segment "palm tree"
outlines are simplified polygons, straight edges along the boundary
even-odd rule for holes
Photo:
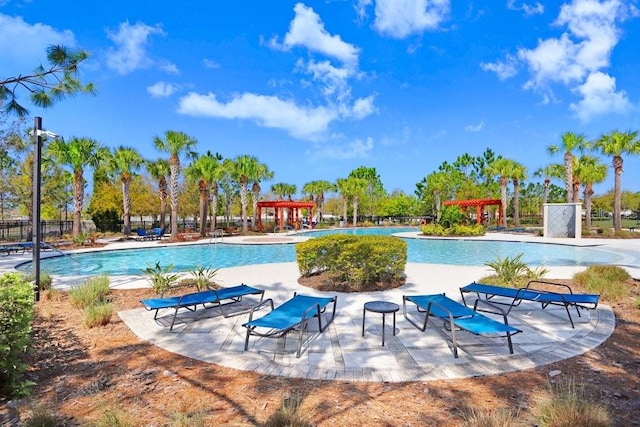
[[[623,154],[628,155],[633,155],[640,154],[640,141],[638,138],[638,131],[630,131],[620,132],[615,130],[610,133],[601,135],[599,139],[595,142],[595,147],[601,151],[604,155],[613,157],[612,164],[614,171],[614,194],[613,219],[614,229],[617,231],[621,230],[622,223],[621,220],[621,176],[623,169]]]
[[[567,203],[575,202],[574,190],[573,161],[573,157],[572,150],[578,150],[581,152],[589,148],[590,145],[583,134],[576,134],[572,132],[565,132],[562,136],[562,143],[560,146],[556,145],[551,145],[547,147],[548,153],[553,154],[559,153],[562,150],[564,150],[565,185],[566,191],[566,197]]]
[[[165,132],[164,140],[157,136],[154,139],[154,145],[159,151],[169,153],[170,181],[171,226],[171,240],[177,239],[178,231],[178,198],[179,184],[180,156],[183,154],[190,158],[194,158],[196,154],[193,150],[198,141],[182,132],[169,130]]]
[[[81,213],[83,205],[84,191],[84,180],[83,176],[85,166],[97,167],[106,161],[109,155],[109,150],[101,145],[95,140],[88,138],[75,138],[75,137],[66,142],[61,139],[56,139],[48,146],[48,152],[52,158],[64,165],[68,166],[72,169],[74,177],[72,186],[74,199],[72,237],[77,238],[81,230]]]
[[[550,186],[550,182],[551,178],[557,178],[559,179],[563,177],[565,173],[565,169],[563,165],[555,163],[546,166],[538,169],[534,172],[534,176],[539,177],[544,176],[544,185],[543,204],[547,204],[548,200]]]
[[[347,225],[347,218],[348,202],[350,193],[350,189],[348,179],[344,178],[337,179],[335,184],[336,188],[342,199],[343,203],[343,215],[342,213],[343,226],[346,227]]]
[[[357,226],[357,220],[359,200],[361,196],[365,194],[370,183],[365,179],[361,178],[357,178],[349,177],[348,180],[349,192],[351,193],[353,205],[353,213],[352,222],[354,226]]]
[[[511,172],[509,176],[512,181],[514,189],[514,197],[513,201],[514,213],[514,227],[520,227],[519,206],[519,183],[523,180],[527,178],[526,173],[526,167],[520,163],[513,161],[512,164],[512,168]]]
[[[252,226],[255,228],[258,220],[257,215],[257,208],[258,200],[261,189],[260,184],[259,186],[260,181],[272,179],[274,175],[274,173],[268,169],[267,164],[259,163],[256,168],[255,175],[250,178],[253,180],[252,189],[252,209],[253,207]]]
[[[491,163],[491,169],[494,176],[498,176],[501,192],[502,211],[501,214],[505,227],[507,224],[507,215],[506,217],[508,199],[507,196],[507,186],[509,178],[514,175],[514,161],[504,158],[500,158]]]
[[[218,170],[220,167],[219,159],[222,157],[218,154],[214,155],[209,151],[204,155],[199,157],[190,165],[186,168],[186,175],[191,182],[196,182],[198,186],[200,207],[200,216],[201,220],[200,229],[200,233],[201,237],[205,237],[207,233],[207,220],[210,204],[210,194],[212,182],[217,179]],[[214,226],[212,220],[212,227]]]
[[[247,200],[248,184],[250,180],[257,175],[257,171],[259,167],[259,161],[255,156],[247,155],[239,155],[232,160],[228,160],[226,164],[230,172],[230,177],[237,185],[240,191],[241,207],[241,214],[243,226],[243,233],[248,233],[247,207]]]
[[[302,187],[302,192],[310,195],[312,201],[315,196],[315,202],[318,213],[318,222],[322,221],[323,215],[325,193],[331,191],[335,191],[335,185],[325,180],[315,180],[307,183]],[[309,221],[314,221],[311,217]]]
[[[426,178],[427,187],[433,192],[436,212],[436,222],[439,222],[441,214],[441,196],[443,191],[447,191],[450,186],[450,178],[448,173],[440,171],[434,172],[428,175]]]
[[[170,173],[170,169],[168,161],[164,159],[158,159],[154,161],[147,161],[146,166],[147,170],[152,178],[156,180],[158,184],[158,188],[160,203],[160,216],[159,227],[165,228],[166,210],[166,202],[168,195],[167,182],[166,178]]]
[[[607,166],[601,163],[596,156],[582,155],[575,166],[575,173],[578,178],[579,182],[584,183],[584,199],[586,212],[585,221],[585,228],[590,229],[591,225],[592,197],[594,193],[593,188],[593,184],[597,184],[602,182],[606,179],[607,173]]]
[[[131,233],[131,202],[129,188],[135,172],[139,169],[145,161],[136,149],[130,147],[118,146],[108,160],[107,169],[111,172],[120,175],[121,184],[123,196],[123,209],[124,233],[126,237]]]

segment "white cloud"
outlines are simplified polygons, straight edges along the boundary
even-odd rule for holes
[[[544,14],[544,7],[541,3],[537,2],[533,5],[528,4],[523,2],[522,6],[515,6],[515,0],[507,0],[507,8],[513,10],[519,10],[523,11],[525,15],[529,16],[539,14]]]
[[[624,92],[616,92],[614,79],[601,71],[610,66],[611,54],[620,39],[619,22],[635,16],[634,8],[619,0],[574,0],[562,5],[554,25],[566,29],[558,37],[538,40],[536,48],[520,48],[515,59],[528,70],[529,76],[523,88],[538,92],[546,103],[555,98],[552,87],[558,84],[569,88],[577,95],[582,97],[581,101],[571,104],[571,108],[581,120],[587,120],[595,115],[609,112],[620,112],[626,109],[625,104],[629,102]],[[513,76],[515,69],[509,66],[512,59],[508,55],[507,60],[493,63],[482,63],[481,67],[486,70],[495,72],[501,80]],[[599,108],[593,103],[597,100],[603,103]],[[514,7],[514,1],[508,1],[508,6]]]
[[[41,63],[46,65],[46,48],[50,45],[55,45],[59,44],[71,48],[75,47],[76,43],[73,33],[68,30],[60,31],[48,25],[41,23],[32,24],[25,22],[23,18],[5,15],[0,13],[0,57],[0,68],[5,78],[11,75],[28,72],[36,68]]]
[[[310,60],[306,63],[300,58],[296,63],[296,68],[310,74],[314,80],[321,82],[323,86],[322,90],[325,96],[337,95],[338,98],[344,98],[350,93],[350,89],[346,81],[353,75],[352,69],[335,67],[329,61],[317,62]]]
[[[585,83],[575,89],[583,98],[578,102],[570,104],[570,108],[582,122],[586,122],[595,117],[613,112],[622,114],[631,111],[632,105],[624,91],[616,91],[616,82],[615,78],[601,72],[594,72],[587,77]]]
[[[467,125],[465,128],[466,131],[471,132],[475,132],[473,133],[480,132],[484,127],[484,121],[481,121],[481,122],[475,125]]]
[[[505,80],[512,77],[516,74],[518,70],[518,66],[517,59],[512,55],[507,55],[504,61],[499,61],[492,63],[482,62],[480,65],[483,70],[488,71],[495,72],[500,80]]]
[[[367,15],[367,7],[371,5],[373,2],[373,0],[358,0],[355,6],[356,13],[360,21],[366,19]]]
[[[345,160],[361,158],[367,158],[374,147],[373,138],[369,137],[365,140],[357,139],[351,142],[345,144],[335,145],[324,145],[315,151],[312,155],[314,159],[328,159]]]
[[[149,40],[152,35],[163,35],[165,34],[159,26],[152,27],[142,23],[132,25],[127,22],[122,22],[116,32],[108,31],[106,36],[114,42],[115,47],[109,49],[107,57],[107,66],[122,75],[127,74],[138,69],[150,68],[155,62],[148,55],[146,49]]]
[[[374,28],[379,32],[394,38],[402,39],[412,34],[416,33],[420,34],[426,30],[436,30],[447,17],[450,11],[450,0],[376,0]]]
[[[220,64],[212,60],[205,58],[203,61],[205,68],[214,69],[220,68]]]
[[[180,88],[179,86],[174,84],[168,83],[161,81],[159,81],[154,84],[147,87],[147,91],[152,97],[157,98],[163,98],[170,97],[174,93]]]
[[[175,75],[179,74],[179,70],[175,64],[168,62],[164,62],[160,64],[159,63],[159,68],[165,72],[171,74],[175,74]]]
[[[218,101],[213,93],[202,95],[195,93],[191,93],[180,99],[178,112],[186,115],[234,119],[246,119],[251,120],[263,127],[283,129],[296,138],[311,139],[326,131],[331,121],[337,118],[337,112],[326,107],[300,107],[291,101],[281,99],[277,97],[248,93],[234,96],[229,102],[225,103]]]
[[[375,97],[372,95],[365,98],[360,98],[355,101],[351,109],[344,116],[356,119],[362,119],[378,111],[374,105],[374,101]]]
[[[304,47],[313,52],[319,53],[338,60],[350,67],[355,67],[358,61],[359,49],[352,45],[343,41],[339,35],[332,35],[324,28],[324,24],[312,8],[306,6],[301,3],[294,5],[295,18],[291,21],[288,33],[285,36],[282,44],[278,43],[277,38],[272,39],[269,44],[273,47],[288,50],[295,46],[299,46]]]

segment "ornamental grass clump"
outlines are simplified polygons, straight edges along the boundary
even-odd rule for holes
[[[77,308],[85,310],[85,317],[83,323],[86,327],[91,328],[99,326],[103,326],[109,323],[114,310],[109,298],[110,287],[109,289],[110,280],[108,276],[98,276],[90,278],[80,285],[73,287],[69,292],[69,297],[72,305]]]
[[[588,398],[583,385],[577,385],[572,377],[571,379],[563,380],[549,386],[550,397],[546,400],[537,405],[536,410],[538,424],[542,427],[567,427],[580,426],[603,427],[611,426],[612,422],[605,406]]]
[[[597,265],[589,266],[584,272],[576,273],[573,277],[574,281],[582,285],[590,292],[596,293],[601,295],[601,297],[611,302],[617,302],[628,296],[629,292],[629,288],[626,282],[631,278],[630,274],[621,267],[610,265]]]
[[[531,269],[522,259],[525,253],[521,253],[513,257],[506,256],[503,258],[498,257],[494,260],[485,262],[485,265],[493,269],[496,275],[486,277],[481,279],[480,282],[488,284],[493,284],[508,287],[525,287],[530,280],[540,279],[548,273],[548,269],[542,266]]]

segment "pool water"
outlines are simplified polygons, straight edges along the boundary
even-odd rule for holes
[[[246,245],[218,243],[180,246],[145,248],[93,252],[41,259],[41,269],[55,275],[143,275],[142,270],[157,263],[164,267],[173,263],[173,272],[191,271],[197,265],[218,268],[257,264],[288,262],[295,262],[295,244]],[[597,248],[535,243],[467,240],[411,239],[405,239],[408,246],[408,262],[458,265],[481,266],[498,258],[511,257],[523,253],[523,261],[530,266],[585,266],[595,264],[615,264],[623,261],[623,255]],[[389,234],[418,230],[413,228],[368,228],[351,230],[327,230],[304,233],[312,236],[316,236],[346,232],[357,234]],[[18,268],[25,271],[30,270],[31,264],[27,263]]]

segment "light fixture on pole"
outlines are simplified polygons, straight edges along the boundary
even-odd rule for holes
[[[32,263],[35,292],[35,301],[40,300],[40,268],[41,232],[41,187],[42,137],[59,138],[59,136],[53,132],[42,129],[42,117],[35,117],[34,122],[34,129],[28,133],[34,138],[33,181],[32,179],[33,189],[32,218],[32,249],[33,259]]]

